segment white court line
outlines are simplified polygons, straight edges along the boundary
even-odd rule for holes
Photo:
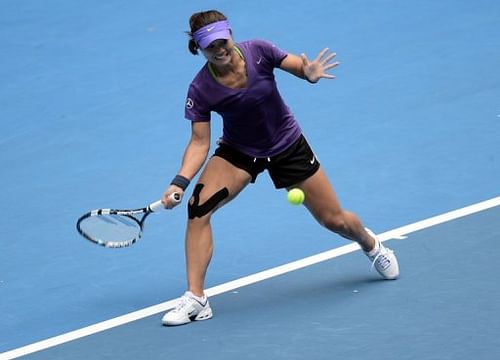
[[[173,299],[168,301],[127,314],[54,337],[12,350],[0,354],[0,360],[8,360],[23,356],[106,330],[150,316],[163,312],[174,307],[177,299]],[[358,250],[359,246],[355,242],[347,245],[280,266],[257,273],[210,288],[205,291],[208,296],[212,296],[227,292],[232,290],[299,269]],[[433,217],[379,234],[378,236],[381,241],[385,241],[391,239],[404,238],[404,235],[482,211],[500,205],[500,196],[495,198]]]

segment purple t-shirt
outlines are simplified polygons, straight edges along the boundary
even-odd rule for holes
[[[245,89],[232,89],[220,84],[214,79],[206,65],[200,70],[190,85],[188,92],[185,111],[185,117],[192,121],[211,121],[211,111],[217,112],[223,118],[223,132],[222,141],[248,155],[255,157],[266,157],[278,154],[297,140],[301,133],[301,129],[289,108],[284,102],[277,88],[273,72],[274,68],[278,67],[288,54],[269,43],[261,40],[252,40],[237,44],[245,60],[247,73],[247,84]]]

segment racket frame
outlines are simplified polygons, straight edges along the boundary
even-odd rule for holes
[[[137,242],[142,237],[145,219],[152,213],[157,212],[165,208],[161,200],[159,200],[150,204],[146,207],[137,209],[122,210],[116,209],[98,209],[92,210],[84,214],[77,220],[76,227],[77,231],[86,239],[95,244],[108,248],[122,248],[127,247]],[[97,217],[104,215],[113,215],[124,216],[133,221],[139,226],[139,232],[135,238],[124,241],[107,241],[93,237],[83,231],[81,225],[82,221],[91,217]],[[181,198],[178,193],[174,193],[169,196],[175,202],[180,202]],[[144,214],[140,219],[133,215]]]

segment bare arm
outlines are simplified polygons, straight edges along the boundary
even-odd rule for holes
[[[190,140],[185,150],[182,161],[181,167],[178,174],[190,180],[196,175],[203,165],[207,157],[210,146],[210,134],[211,136],[210,122],[192,122],[192,131]],[[184,191],[179,187],[175,185],[170,185],[163,194],[162,201],[167,208],[173,208],[177,203],[173,202],[169,197],[172,193],[176,192],[180,194],[182,199]]]
[[[316,83],[322,78],[332,79],[336,76],[326,73],[326,71],[339,65],[339,61],[332,62],[336,55],[336,53],[331,53],[327,55],[329,48],[324,48],[313,61],[310,61],[304,53],[299,56],[292,54],[288,54],[281,63],[280,68],[298,77],[306,80],[312,83]]]

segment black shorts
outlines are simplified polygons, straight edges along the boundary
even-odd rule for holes
[[[233,165],[248,172],[252,178],[251,182],[254,183],[258,175],[262,172],[267,169],[276,188],[287,188],[297,184],[305,180],[314,174],[319,169],[320,163],[302,134],[294,143],[282,152],[274,156],[267,158],[255,158],[248,155],[244,154],[230,146],[222,143],[215,151],[214,155],[225,159]]]

